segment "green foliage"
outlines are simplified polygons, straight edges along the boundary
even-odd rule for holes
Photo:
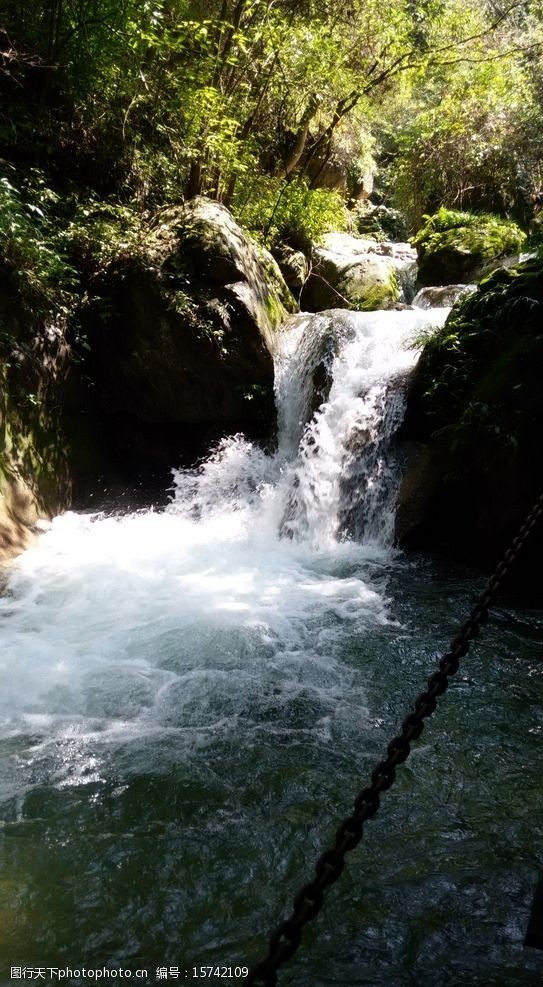
[[[342,0],[321,2],[282,0],[160,0],[153,3],[128,0],[5,0],[4,20],[10,39],[9,59],[0,70],[0,88],[8,89],[8,108],[0,121],[0,146],[16,142],[25,154],[39,153],[60,172],[85,181],[102,194],[112,192],[150,208],[202,192],[229,204],[257,174],[278,178],[306,175],[317,186],[322,162],[335,161],[352,177],[366,170],[374,152],[376,130],[383,134],[382,122],[394,131],[395,183],[408,211],[417,197],[424,212],[465,193],[473,184],[508,190],[523,161],[531,168],[541,150],[540,107],[537,102],[538,61],[513,55],[522,41],[537,42],[537,16],[520,16],[517,6],[497,24],[493,4],[481,5],[479,0],[427,0],[422,4],[390,0],[384,12],[380,0]]]
[[[406,218],[400,210],[390,208],[382,205],[369,209],[362,207],[351,211],[351,222],[360,235],[378,240],[407,241],[409,234]]]
[[[481,260],[503,256],[519,252],[526,239],[526,234],[513,222],[503,220],[493,214],[463,212],[442,207],[432,216],[424,216],[425,223],[411,242],[425,255],[449,248],[466,252]]]
[[[112,262],[125,258],[134,258],[141,254],[145,254],[149,235],[148,226],[140,212],[133,207],[97,201],[94,197],[81,202],[76,202],[72,217],[64,229],[58,234],[58,238],[78,269],[87,277],[107,268]]]
[[[67,485],[65,444],[60,419],[59,380],[64,376],[68,349],[65,338],[68,317],[75,304],[76,272],[67,261],[59,240],[59,197],[51,190],[38,170],[33,169],[22,175],[3,161],[0,188],[0,485],[8,504],[10,497],[10,477],[16,477],[43,510],[57,510]]]
[[[66,313],[70,305],[72,293],[76,282],[76,272],[67,260],[60,241],[58,221],[54,215],[59,202],[59,196],[47,186],[42,174],[35,168],[23,178],[18,175],[14,167],[5,162],[0,162],[3,174],[0,178],[0,266],[13,291],[19,294],[31,310],[46,312],[54,310]]]
[[[413,239],[419,258],[418,277],[420,284],[437,285],[478,280],[491,263],[498,263],[498,259],[509,254],[518,254],[527,237],[516,224],[493,215],[462,212],[441,207],[433,217],[423,217],[427,222]]]
[[[428,22],[430,44],[437,47],[453,34],[458,38],[472,35],[474,39],[469,46],[452,47],[441,59],[431,58],[409,81],[411,87],[398,90],[383,108],[382,133],[390,164],[387,187],[393,203],[406,212],[413,227],[418,229],[423,214],[435,211],[441,205],[511,214],[527,225],[533,211],[530,196],[542,186],[541,164],[543,149],[543,103],[541,99],[543,72],[541,56],[542,21],[521,4],[491,32],[486,31],[491,5],[452,0],[442,5],[442,14]],[[526,58],[521,51],[524,47],[531,51]]]
[[[280,237],[299,245],[317,237],[333,223],[342,229],[344,221],[337,194],[317,186],[335,184],[325,173],[330,161],[339,169],[338,189],[348,174],[352,195],[362,175],[373,169],[378,139],[384,147],[391,195],[416,228],[422,214],[447,203],[509,211],[542,180],[542,70],[537,48],[542,29],[536,15],[517,5],[503,18],[495,14],[495,5],[472,0],[425,0],[424,4],[390,0],[384,12],[380,0],[304,0],[296,4],[289,0],[81,0],[6,0],[4,20],[10,41],[9,57],[0,62],[0,90],[8,96],[0,121],[0,152],[18,161],[39,158],[51,186],[61,189],[68,179],[109,200],[149,210],[202,192],[232,206],[239,217],[272,241]],[[530,58],[518,51],[525,43]]]
[[[270,247],[282,242],[296,249],[309,250],[311,243],[318,243],[326,232],[347,229],[347,212],[343,198],[338,192],[326,189],[312,189],[302,176],[288,182],[266,178],[254,182],[250,189],[249,197],[245,203],[239,203],[239,219]]]

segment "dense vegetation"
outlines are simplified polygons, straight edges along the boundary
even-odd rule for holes
[[[411,242],[418,248],[419,262],[419,280],[424,284],[435,285],[474,279],[483,272],[481,268],[485,261],[493,262],[498,258],[518,254],[526,241],[526,235],[516,223],[504,220],[492,214],[466,212],[447,209],[442,206],[433,216],[428,217]]]
[[[0,7],[0,234],[3,268],[32,307],[67,312],[74,297],[86,290],[88,276],[118,253],[138,247],[146,218],[164,205],[202,193],[226,203],[243,224],[270,244],[305,248],[329,228],[368,229],[363,202],[376,184],[376,201],[400,208],[398,230],[416,232],[425,215],[441,207],[490,210],[513,219],[534,233],[534,207],[543,182],[543,21],[540,3],[523,0],[503,4],[497,0],[392,0],[384,12],[377,0],[163,0],[27,0],[4,0]]]
[[[0,358],[4,383],[0,404],[4,450],[10,427],[16,447],[9,462],[27,460],[35,473],[35,450],[60,434],[56,409],[61,385],[74,397],[74,369],[79,367],[78,396],[87,377],[89,407],[78,411],[80,422],[94,417],[92,367],[96,305],[107,315],[103,287],[125,270],[148,267],[150,238],[166,212],[200,194],[226,205],[238,222],[279,256],[310,248],[326,231],[348,229],[381,239],[413,237],[421,256],[446,253],[445,280],[452,280],[451,256],[483,262],[539,240],[543,178],[543,12],[539,0],[392,0],[385,7],[376,0],[88,0],[0,0]],[[204,317],[200,341],[223,339],[231,299]],[[186,321],[195,304],[187,287],[186,305],[178,316]]]
[[[333,187],[352,201],[371,185],[371,176],[381,165],[380,192],[402,208],[414,225],[441,204],[511,213],[527,222],[533,196],[542,184],[543,100],[541,4],[527,0],[505,4],[491,0],[391,0],[384,11],[378,0],[157,0],[156,4],[139,0],[4,0],[0,13],[1,43],[0,86],[9,99],[0,119],[0,153],[23,171],[40,167],[54,187],[107,198],[149,209],[202,192],[218,199],[266,237],[296,238],[318,234],[321,225],[341,219],[341,198],[317,193],[318,186]]]

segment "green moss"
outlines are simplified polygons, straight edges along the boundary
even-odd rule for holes
[[[361,311],[375,311],[392,307],[394,304],[400,300],[401,294],[395,270],[391,272],[386,281],[378,281],[364,288],[363,292],[355,300],[352,307],[356,310]]]
[[[267,281],[274,288],[282,306],[288,313],[295,313],[298,309],[298,305],[293,295],[285,283],[277,263],[269,253],[261,247],[258,243],[254,242],[259,261],[265,273]],[[278,326],[284,320],[284,312],[279,311],[281,306],[277,305],[275,297],[270,294],[266,304],[270,306],[268,313]]]
[[[430,253],[448,246],[467,251],[481,259],[498,257],[519,251],[526,239],[526,235],[514,222],[506,221],[492,214],[486,213],[473,213],[451,210],[441,207],[435,215],[425,217],[426,223],[412,240],[414,245]]]
[[[469,448],[474,454],[481,442],[485,442],[485,460],[489,459],[491,449],[497,457],[510,454],[511,449],[531,447],[532,442],[539,433],[543,416],[543,394],[540,384],[543,373],[543,259],[534,259],[512,269],[495,271],[481,283],[477,291],[461,300],[455,305],[446,323],[427,340],[416,373],[413,388],[413,398],[418,407],[423,437],[447,431],[449,444],[461,449]]]
[[[488,213],[472,213],[449,210],[442,207],[433,216],[425,217],[426,223],[412,240],[419,253],[419,280],[425,284],[443,284],[465,279],[475,275],[478,268],[487,262],[509,255],[519,253],[526,240],[526,234],[514,223]]]
[[[15,482],[22,482],[39,510],[46,513],[55,513],[66,504],[69,490],[68,467],[69,450],[64,431],[59,400],[57,372],[63,373],[64,356],[61,350],[56,353],[53,348],[36,353],[32,348],[19,340],[7,350],[5,340],[0,354],[2,383],[0,403],[0,468],[2,472],[4,488]]]

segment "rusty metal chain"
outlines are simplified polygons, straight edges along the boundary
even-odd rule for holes
[[[318,915],[324,903],[324,893],[340,876],[345,866],[345,855],[357,846],[363,835],[364,824],[375,816],[380,806],[380,796],[393,785],[396,774],[396,767],[404,762],[410,754],[412,742],[419,738],[424,728],[424,720],[435,711],[438,699],[447,689],[450,677],[458,671],[460,659],[468,653],[470,641],[477,636],[500,586],[533,529],[543,514],[543,493],[539,498],[475,604],[470,614],[451,643],[449,651],[441,658],[438,668],[428,679],[426,689],[417,698],[413,709],[402,723],[401,731],[388,745],[386,757],[377,764],[371,775],[371,784],[360,792],[355,800],[353,814],[344,819],[337,830],[334,846],[323,853],[317,862],[313,880],[302,887],[294,897],[292,914],[276,928],[270,938],[268,954],[249,971],[245,984],[272,987],[277,984],[277,969],[291,958],[299,947],[304,926]]]

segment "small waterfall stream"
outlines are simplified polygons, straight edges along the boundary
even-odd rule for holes
[[[205,464],[197,470],[177,471],[174,475],[175,496],[169,511],[203,520],[234,509],[247,511],[274,538],[288,537],[317,551],[330,550],[340,542],[353,538],[359,545],[389,548],[393,542],[394,506],[399,477],[391,450],[391,439],[403,420],[407,376],[418,358],[413,342],[422,329],[443,324],[449,309],[374,313],[335,312],[293,317],[279,338],[276,359],[276,394],[279,432],[277,453],[271,457],[239,436],[222,441]]]
[[[280,431],[279,456],[292,456],[288,473],[290,488],[281,531],[322,550],[349,536],[362,544],[389,548],[393,540],[395,499],[400,478],[391,451],[391,439],[404,418],[406,377],[418,358],[412,341],[423,328],[443,324],[449,309],[434,309],[427,313],[419,311],[360,313],[347,312],[299,318],[300,343],[294,353],[279,357],[278,398]],[[327,380],[327,394],[309,422],[313,393],[324,376]]]
[[[410,342],[422,328],[444,321],[442,310],[299,315],[282,335],[277,355],[278,449],[271,455],[238,436],[222,441],[202,467],[174,472],[170,507],[121,516],[65,514],[13,568],[6,595],[0,598],[0,928],[0,965],[150,968],[137,983],[155,983],[155,966],[191,967],[253,960],[262,948],[262,933],[276,921],[350,800],[465,606],[476,580],[470,574],[398,554],[391,546],[398,475],[390,440],[402,419],[405,378],[417,357]],[[376,834],[327,910],[326,933],[283,978],[286,985],[420,984],[430,974],[435,984],[453,985],[459,972],[472,983],[532,983],[518,947],[531,890],[535,834],[543,832],[542,803],[529,795],[538,784],[535,753],[543,724],[531,715],[541,672],[533,638],[490,627],[466,677],[452,690],[435,733],[420,745]],[[526,663],[527,675],[516,676],[510,653]],[[523,784],[515,786],[516,756],[522,751]],[[464,708],[469,690],[471,735],[466,737]],[[503,738],[490,761],[479,757]]]

